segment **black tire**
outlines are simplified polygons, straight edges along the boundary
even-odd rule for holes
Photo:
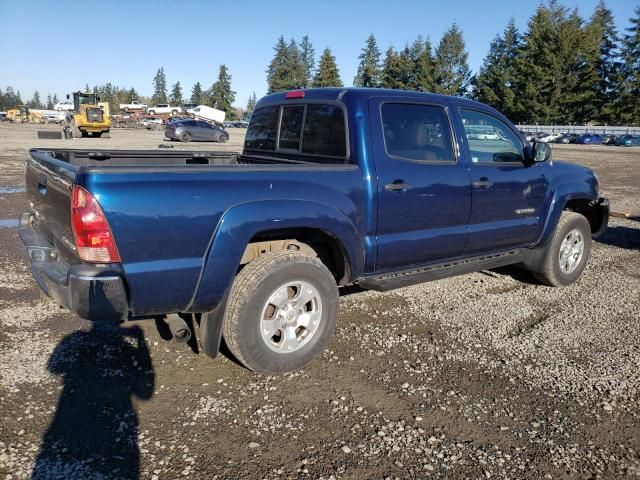
[[[222,143],[226,143],[228,140],[227,136],[223,133],[221,132],[217,134],[216,140],[217,142]]]
[[[587,264],[590,253],[592,240],[590,224],[584,216],[574,212],[563,212],[550,241],[546,247],[534,253],[530,259],[525,263],[525,267],[532,271],[537,280],[546,285],[555,287],[568,285],[574,282],[579,278]],[[569,240],[569,235],[573,232],[580,232],[583,244],[583,249],[579,260],[575,267],[569,272],[565,272],[561,267],[561,247],[565,239]]]
[[[155,110],[149,110],[147,113],[150,115],[154,115],[155,114]]]
[[[236,277],[228,300],[223,327],[223,336],[230,351],[244,366],[256,372],[266,374],[279,374],[302,368],[325,349],[335,330],[338,312],[338,291],[334,277],[319,259],[290,251],[281,251],[264,255],[249,263]],[[320,319],[314,333],[297,350],[290,352],[278,352],[269,347],[260,330],[262,313],[272,294],[285,283],[296,280],[306,282],[315,288],[321,301]]]
[[[179,136],[180,141],[184,143],[187,143],[191,141],[191,135],[187,132],[182,132]]]
[[[129,108],[127,107],[125,107],[124,110],[125,113],[129,113]]]
[[[171,115],[172,116],[176,116],[178,113],[178,111],[176,110],[172,110]]]

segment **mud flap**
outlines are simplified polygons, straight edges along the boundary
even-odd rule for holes
[[[222,328],[226,310],[226,306],[229,294],[227,290],[222,300],[214,310],[202,314],[200,322],[200,341],[201,347],[205,354],[212,358],[216,358],[219,352],[222,335]]]

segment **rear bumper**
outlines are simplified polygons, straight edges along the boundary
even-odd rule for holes
[[[31,265],[31,271],[34,278],[43,291],[51,298],[82,318],[95,321],[120,321],[128,318],[128,306],[127,295],[121,267],[117,265],[99,265],[83,264],[69,265],[57,257],[55,248],[29,224],[30,213],[22,214],[19,230],[19,235],[27,251]]]

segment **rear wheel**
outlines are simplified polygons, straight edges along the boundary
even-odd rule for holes
[[[176,110],[172,110],[171,114],[172,116],[176,116],[178,113],[178,111]]]
[[[338,290],[331,272],[316,258],[290,251],[281,251],[264,255],[249,263],[236,277],[228,301],[223,327],[223,336],[228,347],[238,360],[249,369],[266,374],[278,374],[302,368],[325,349],[335,329],[338,311]]]
[[[224,143],[227,142],[228,138],[227,137],[224,133],[221,132],[217,134],[216,141],[220,143]]]
[[[191,135],[187,132],[182,132],[179,136],[180,141],[186,143],[191,141]]]
[[[148,113],[150,115],[154,115],[155,113],[155,111],[153,110],[149,110]]]

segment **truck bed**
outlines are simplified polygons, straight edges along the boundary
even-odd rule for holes
[[[329,162],[307,161],[283,156],[274,157],[253,155],[248,156],[235,152],[203,151],[174,150],[170,149],[164,150],[94,150],[72,149],[40,149],[31,149],[30,154],[35,158],[49,157],[78,167],[96,167],[100,168],[115,167],[181,167],[187,165],[214,165],[219,166],[268,164],[284,164],[297,165],[325,163]],[[334,164],[344,164],[344,161],[334,161],[330,162]]]

